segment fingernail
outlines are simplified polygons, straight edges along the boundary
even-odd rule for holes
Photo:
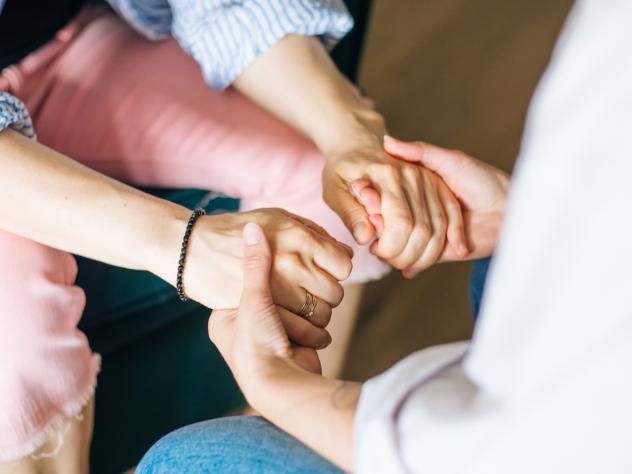
[[[386,142],[388,140],[392,140],[392,137],[390,135],[386,134],[383,137],[383,142]]]
[[[261,231],[260,227],[256,224],[252,223],[248,223],[244,226],[243,233],[243,238],[246,245],[250,246],[259,244],[261,241]]]

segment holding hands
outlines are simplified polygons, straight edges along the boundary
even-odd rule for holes
[[[438,261],[454,261],[487,257],[493,253],[497,243],[498,235],[504,214],[510,179],[507,173],[457,150],[450,150],[422,142],[404,142],[391,137],[385,137],[384,146],[388,153],[399,159],[422,166],[434,173],[444,182],[458,199],[462,208],[464,228],[469,253],[465,255],[455,250],[453,246],[446,246]]]
[[[324,200],[339,215],[358,243],[367,244],[376,239],[371,245],[371,252],[397,269],[415,273],[434,264],[443,252],[447,241],[457,254],[465,257],[468,253],[461,210],[459,202],[443,181],[434,173],[416,163],[409,163],[390,156],[383,148],[382,141],[375,136],[364,144],[328,157],[324,170]],[[379,222],[374,219],[375,215],[381,216]]]
[[[238,309],[222,310],[215,310],[209,320],[209,336],[229,366],[249,403],[257,409],[259,405],[257,396],[262,394],[262,390],[276,375],[297,370],[320,373],[320,364],[316,351],[309,347],[292,346],[283,325],[282,318],[283,310],[275,304],[270,285],[272,266],[272,258],[271,247],[261,227],[253,223],[247,223],[243,229],[243,262],[244,274],[242,295]]]
[[[270,272],[270,295],[280,319],[292,341],[304,346],[321,349],[331,343],[331,338],[325,328],[329,322],[333,308],[341,302],[344,292],[339,282],[347,278],[351,270],[352,249],[337,241],[319,226],[308,220],[280,209],[261,209],[251,212],[201,217],[196,224],[190,241],[184,276],[184,288],[188,296],[213,309],[235,308],[239,305],[244,278],[244,252],[242,242],[242,230],[247,222],[255,223],[264,229],[269,238],[269,248],[273,256]],[[304,305],[310,297],[313,314],[307,316]]]
[[[324,199],[341,218],[359,243],[371,243],[372,253],[403,272],[404,276],[410,278],[437,262],[481,258],[493,252],[503,214],[509,180],[507,174],[459,151],[445,149],[422,142],[407,143],[385,135],[383,143],[374,136],[363,144],[329,157],[324,168]]]

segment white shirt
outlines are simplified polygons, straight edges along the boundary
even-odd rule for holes
[[[632,0],[579,0],[570,14],[548,69],[532,101],[509,202],[507,216],[487,286],[479,326],[472,341],[431,348],[413,355],[365,385],[359,402],[354,438],[357,473],[552,473],[632,473]]]

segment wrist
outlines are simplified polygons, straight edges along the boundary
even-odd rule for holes
[[[326,158],[330,159],[352,149],[382,147],[383,136],[387,132],[383,116],[375,110],[364,106],[357,106],[347,108],[339,112],[330,121],[326,131],[314,138],[315,143]]]
[[[281,391],[296,383],[300,383],[307,378],[319,376],[305,370],[292,360],[278,357],[262,357],[258,362],[259,368],[249,370],[242,376],[235,374],[239,385],[250,405],[261,413],[267,413],[274,411],[279,401],[283,399]]]
[[[178,260],[183,237],[191,211],[185,207],[166,201],[162,201],[158,209],[147,215],[146,235],[145,244],[138,254],[141,259],[139,267],[152,273],[175,286],[177,273]]]

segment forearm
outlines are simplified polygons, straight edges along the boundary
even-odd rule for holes
[[[175,239],[181,225],[183,231],[188,211],[180,206],[151,196],[96,172],[11,130],[0,131],[0,228],[50,246],[118,266],[151,271],[163,275],[171,259],[175,270],[177,264],[178,244]]]
[[[355,412],[362,384],[329,379],[299,369],[289,368],[278,371],[276,375],[266,380],[259,389],[257,399],[250,402],[265,418],[292,435],[334,463],[346,470],[351,470],[353,462],[353,431]]]
[[[351,137],[370,140],[383,136],[385,130],[382,117],[362,101],[336,67],[325,49],[316,38],[297,35],[288,35],[247,68],[234,84],[238,90],[313,140],[323,153],[338,151]]]

